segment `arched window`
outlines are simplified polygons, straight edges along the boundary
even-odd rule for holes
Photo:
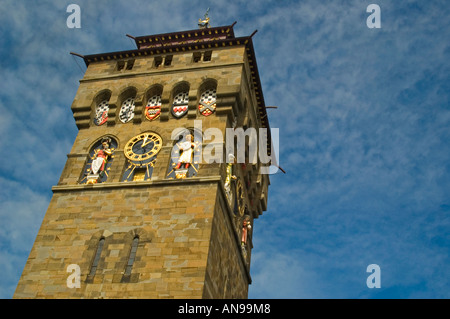
[[[215,88],[211,88],[203,91],[200,96],[198,109],[202,115],[207,116],[211,115],[215,111],[216,107],[216,90]]]
[[[208,116],[214,113],[216,109],[217,91],[217,81],[213,79],[206,79],[199,88],[198,94],[200,94],[198,98],[198,109],[200,113],[204,116]]]
[[[124,91],[120,94],[119,99],[121,102],[121,107],[119,113],[119,120],[123,123],[127,123],[131,121],[134,117],[135,115],[135,100],[137,92],[137,90],[133,87],[129,87]]]
[[[173,92],[173,98],[171,110],[172,115],[176,118],[180,118],[187,114],[188,113],[189,93],[189,85],[186,83],[180,83]]]
[[[109,105],[109,101],[111,96],[111,92],[108,90],[104,90],[99,93],[99,95],[98,93],[94,99],[94,105],[95,109],[93,123],[94,121],[94,124],[99,126],[105,124],[108,119]]]
[[[134,118],[135,101],[134,97],[130,97],[123,101],[119,114],[119,118],[122,123],[126,123],[130,121]]]
[[[92,279],[95,275],[103,248],[105,240],[105,238],[103,237],[101,237],[98,243],[98,244],[95,256],[93,261],[91,267],[88,277],[88,279]]]
[[[109,105],[109,100],[104,100],[100,102],[96,107],[94,122],[95,124],[99,126],[103,124],[107,121],[108,117]]]
[[[162,100],[161,99],[163,87],[160,85],[154,85],[147,91],[146,96],[147,96],[146,100],[147,102],[145,110],[145,115],[146,119],[151,121],[155,120],[159,118],[161,113]]]
[[[147,104],[145,114],[146,118],[151,121],[156,119],[160,116],[161,110],[161,95],[153,95],[153,96],[149,98]]]
[[[132,269],[136,256],[136,254],[139,242],[139,236],[136,235],[133,240],[129,256],[125,271],[124,275],[126,276],[130,276],[131,274]]]

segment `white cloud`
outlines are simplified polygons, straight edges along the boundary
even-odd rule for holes
[[[277,252],[273,253],[267,252],[261,252],[253,255],[252,258],[257,267],[251,269],[252,283],[249,288],[249,298],[257,299],[261,298],[266,299],[291,299],[314,298],[326,298],[324,293],[320,289],[321,284],[312,270],[304,266],[308,263],[302,263],[302,256],[294,255],[291,253],[283,253]]]
[[[0,271],[2,274],[2,284],[0,290],[0,298],[11,298],[24,267],[25,263],[45,214],[51,196],[50,192],[40,193],[32,190],[22,183],[17,182],[0,177],[0,183],[2,190],[0,193],[0,201],[2,204],[0,208],[0,218],[1,222],[0,233],[0,241],[1,245],[0,256]]]

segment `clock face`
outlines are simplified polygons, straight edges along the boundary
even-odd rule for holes
[[[152,158],[159,152],[162,147],[162,138],[158,135],[154,133],[147,132],[138,135],[129,140],[124,149],[124,154],[130,161],[135,162],[144,162]]]
[[[131,181],[143,181],[150,180],[156,160],[156,156],[162,147],[162,138],[157,134],[149,132],[144,132],[130,139],[126,144],[124,148],[124,154],[129,161],[123,174],[122,181],[126,182]]]
[[[133,119],[134,115],[135,103],[133,98],[129,98],[123,102],[120,110],[119,117],[122,123],[126,123]]]

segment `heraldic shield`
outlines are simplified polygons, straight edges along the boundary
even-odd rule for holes
[[[215,89],[211,89],[203,92],[200,98],[199,103],[198,109],[202,115],[207,116],[211,115],[215,111],[216,107],[216,91]]]
[[[105,100],[98,104],[98,105],[96,108],[94,123],[99,126],[103,124],[108,120],[109,102],[108,100]]]
[[[151,121],[156,119],[160,117],[161,111],[161,96],[159,95],[153,95],[148,101],[145,111],[145,115],[147,119]]]
[[[177,118],[180,118],[185,115],[188,111],[188,105],[189,97],[188,92],[182,92],[178,94],[174,97],[174,99],[173,104],[171,110],[173,116]]]

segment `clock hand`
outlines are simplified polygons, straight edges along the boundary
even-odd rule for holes
[[[145,135],[144,140],[143,138],[143,142],[141,146],[142,147],[144,147],[146,144],[147,139],[148,141],[148,135]]]
[[[153,139],[150,138],[149,140],[148,135],[146,135],[141,146],[142,148],[149,144],[153,142]]]
[[[144,148],[148,145],[152,143],[152,140],[147,141],[149,142],[143,143],[141,147]]]

